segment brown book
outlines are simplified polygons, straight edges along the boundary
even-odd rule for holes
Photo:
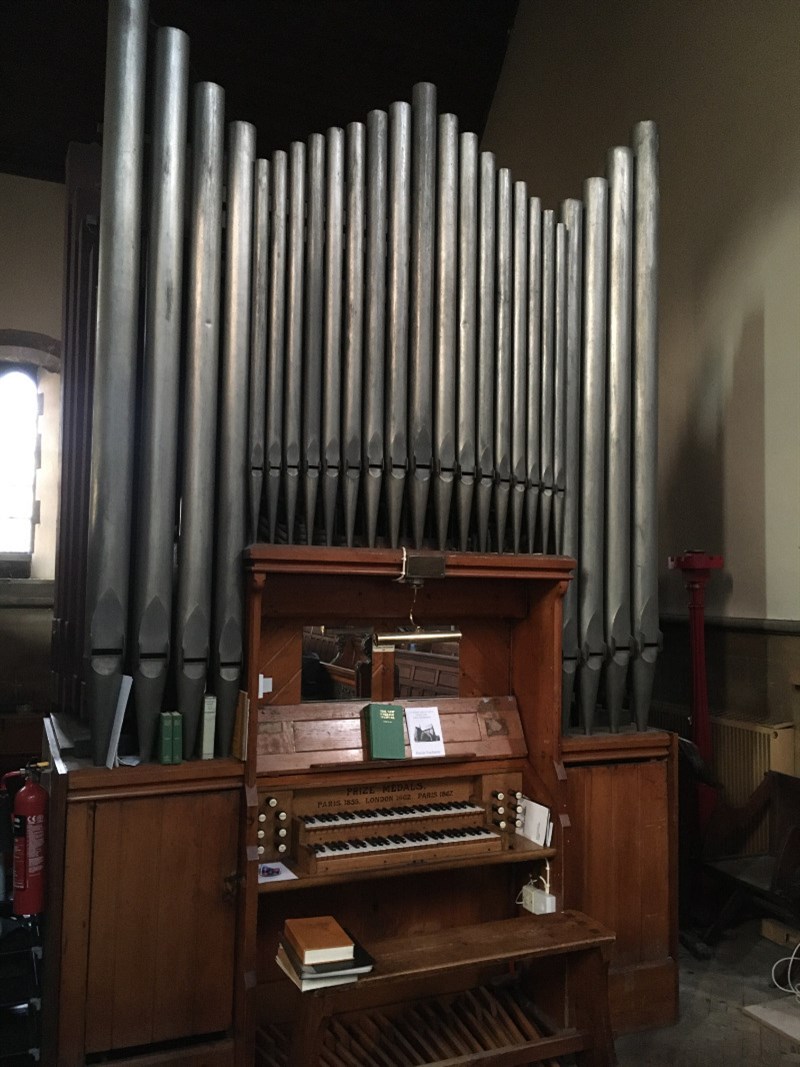
[[[316,917],[286,919],[284,927],[284,938],[293,949],[304,966],[334,961],[352,960],[354,956],[354,942],[332,916],[314,916]]]

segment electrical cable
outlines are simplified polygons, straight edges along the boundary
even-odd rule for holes
[[[784,992],[793,994],[798,1001],[800,1001],[800,983],[793,983],[791,977],[792,967],[800,951],[800,941],[795,948],[791,956],[780,959],[773,965],[771,975],[773,984],[780,990]],[[781,985],[776,978],[776,971],[779,966],[788,962],[788,966],[786,979],[787,985]]]

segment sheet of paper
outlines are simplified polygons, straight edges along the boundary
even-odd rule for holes
[[[550,813],[548,807],[524,797],[521,803],[521,813],[524,824],[516,831],[527,839],[540,846],[546,846],[548,838],[548,832],[550,825]]]
[[[290,870],[281,862],[276,861],[274,862],[260,863],[258,871],[258,884],[291,880],[296,879],[297,875]]]
[[[438,707],[430,707],[405,708],[405,716],[412,758],[444,756],[445,750]]]

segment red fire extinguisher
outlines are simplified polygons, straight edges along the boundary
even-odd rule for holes
[[[25,769],[25,783],[17,792],[14,799],[12,820],[13,832],[13,913],[17,915],[38,915],[44,911],[45,901],[47,804],[48,794],[38,781],[39,769],[34,766]]]

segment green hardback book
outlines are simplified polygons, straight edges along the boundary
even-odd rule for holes
[[[183,760],[183,726],[181,713],[173,710],[172,715],[173,723],[172,754],[172,762],[179,765]]]
[[[173,717],[171,712],[161,712],[160,717],[159,746],[159,759],[162,764],[173,764]]]
[[[370,703],[364,709],[366,733],[368,742],[370,759],[405,759],[404,714],[402,706],[396,704],[378,703]]]

